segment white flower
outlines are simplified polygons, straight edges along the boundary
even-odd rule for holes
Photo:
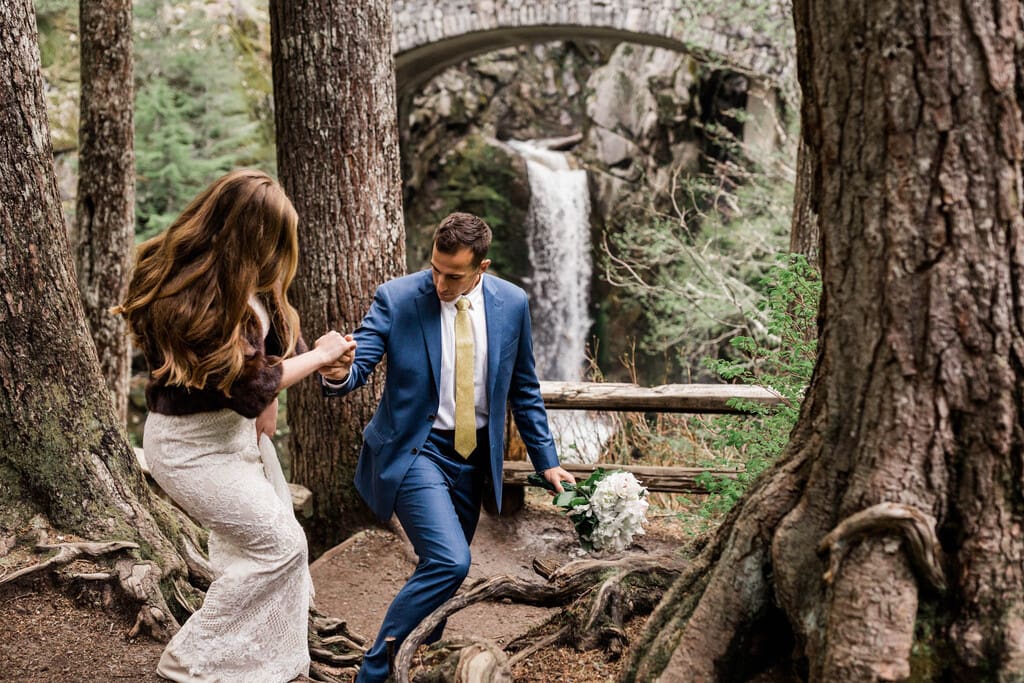
[[[646,512],[648,507],[647,490],[639,484],[632,473],[621,471],[614,471],[598,481],[588,502],[572,508],[572,514],[593,518],[595,523],[588,540],[596,550],[607,549],[618,552],[628,547],[635,536],[645,534],[643,526],[646,522]]]

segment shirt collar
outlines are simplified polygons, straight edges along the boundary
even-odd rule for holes
[[[481,273],[481,277],[475,286],[463,296],[469,299],[472,305],[471,309],[479,309],[484,305],[483,286],[483,281],[487,273]],[[457,299],[450,302],[440,301],[442,307],[450,308],[454,310]]]

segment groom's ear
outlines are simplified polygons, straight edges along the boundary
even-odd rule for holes
[[[491,259],[484,259],[480,262],[479,269],[481,273],[485,272],[491,263]]]

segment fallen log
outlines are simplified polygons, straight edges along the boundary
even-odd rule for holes
[[[778,394],[766,388],[750,385],[716,384],[673,384],[645,387],[628,383],[540,381],[540,387],[545,406],[549,409],[568,409],[706,414],[725,413],[743,413],[744,411],[729,405],[730,400],[735,399],[770,406],[782,403],[784,399]]]
[[[621,470],[633,473],[637,480],[650,491],[677,493],[702,494],[709,493],[708,489],[697,480],[700,475],[707,473],[719,477],[734,479],[744,470],[740,469],[716,469],[606,464],[584,464],[562,463],[562,467],[571,473],[578,480],[584,479],[599,467],[609,470]],[[527,486],[527,476],[535,470],[530,462],[505,460],[503,467],[503,485]]]

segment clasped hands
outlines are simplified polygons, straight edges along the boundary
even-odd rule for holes
[[[313,349],[309,351],[309,359],[317,364],[312,366],[329,379],[344,380],[347,376],[354,359],[356,343],[351,335],[343,335],[336,331],[332,330],[316,340]],[[276,397],[264,409],[256,419],[257,444],[263,434],[272,438],[276,431],[278,411],[278,401]]]
[[[342,335],[336,331],[332,330],[315,341],[314,350],[323,354],[325,360],[318,370],[321,375],[330,381],[344,381],[348,375],[355,356],[355,351],[357,344],[351,334]]]

